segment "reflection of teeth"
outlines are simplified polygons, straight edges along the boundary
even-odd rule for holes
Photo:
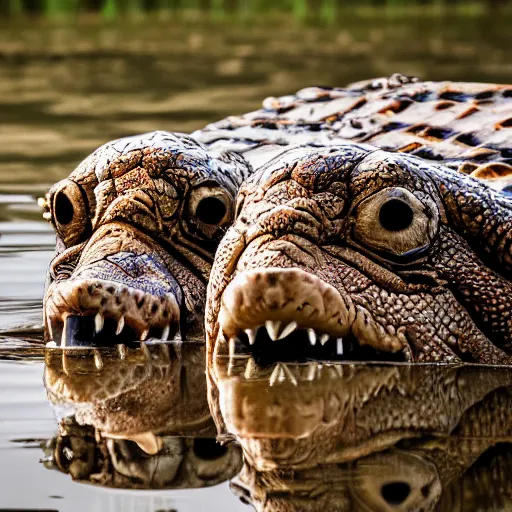
[[[307,330],[308,336],[310,343],[312,346],[316,345],[317,337],[315,330],[311,328],[308,328]]]
[[[246,329],[245,332],[247,334],[250,345],[252,345],[255,343],[256,339],[256,335],[258,330],[257,328],[252,328],[254,329]]]
[[[314,381],[316,376],[317,370],[317,364],[315,363],[310,363],[312,364],[308,365],[307,378],[308,381]]]
[[[279,334],[281,323],[277,321],[266,320],[265,324],[268,334],[272,341],[276,341],[279,337]]]
[[[95,316],[94,320],[95,326],[95,334],[97,334],[103,330],[104,322],[104,317],[102,313],[98,312]]]
[[[100,352],[98,350],[94,350],[94,360],[96,368],[100,371],[103,367],[103,363]]]
[[[324,334],[320,336],[320,342],[322,346],[329,340],[329,336],[328,334]]]
[[[270,386],[272,386],[277,382],[283,382],[289,380],[296,387],[298,383],[296,378],[286,364],[281,363],[277,363],[274,369],[271,374],[269,381]]]
[[[168,325],[166,325],[163,330],[162,332],[161,339],[163,341],[167,341],[169,336],[170,330],[170,326]]]
[[[248,361],[246,366],[245,373],[244,375],[246,379],[250,379],[253,373],[257,370],[254,359],[251,356]]]
[[[115,334],[118,335],[121,333],[124,327],[125,321],[124,316],[121,316],[118,321]]]
[[[146,358],[146,359],[150,360],[151,358],[151,354],[149,348],[146,344],[147,343],[141,343],[140,346],[142,352]]]
[[[124,344],[121,344],[117,345],[117,348],[120,359],[123,360],[126,358],[126,347]]]

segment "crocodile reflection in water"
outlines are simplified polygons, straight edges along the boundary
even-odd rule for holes
[[[244,451],[244,468],[231,484],[233,490],[243,501],[252,503],[257,510],[271,511],[346,510],[403,511],[451,510],[509,510],[512,505],[512,487],[507,476],[512,469],[512,391],[512,376],[509,371],[471,366],[434,366],[319,364],[278,364],[264,369],[257,367],[249,358],[217,358],[209,371],[209,399],[214,418],[223,437],[236,439]]]
[[[156,345],[141,345],[143,349],[128,349],[120,353],[114,350],[100,351],[47,349],[44,379],[48,397],[60,419],[58,433],[44,448],[48,455],[47,466],[70,474],[73,479],[111,487],[130,488],[188,488],[212,486],[227,480],[238,472],[241,466],[241,453],[236,445],[222,446],[215,441],[216,431],[208,410],[204,372],[204,345],[191,343],[184,346],[162,344]]]

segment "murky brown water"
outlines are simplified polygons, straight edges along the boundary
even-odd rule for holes
[[[44,274],[53,250],[53,235],[41,216],[35,200],[55,181],[67,175],[79,161],[99,145],[115,137],[159,129],[190,132],[225,116],[258,108],[265,96],[285,94],[310,85],[341,85],[364,78],[400,72],[425,78],[475,81],[512,82],[510,18],[504,17],[386,17],[374,14],[366,17],[342,16],[335,27],[305,27],[284,19],[244,25],[233,23],[205,24],[147,19],[105,26],[86,19],[75,25],[50,25],[35,20],[0,25],[0,332],[22,325],[27,332],[3,336],[3,347],[23,346],[33,326],[40,325]],[[142,491],[106,491],[72,482],[69,476],[48,469],[37,461],[44,456],[40,446],[53,437],[65,411],[48,405],[42,384],[42,356],[30,363],[27,353],[17,352],[17,361],[3,361],[0,370],[0,443],[2,450],[0,508],[42,508],[68,510],[225,510],[245,509],[229,490],[226,476],[221,485],[192,491],[178,490],[146,494]],[[254,489],[260,489],[262,467],[255,465],[238,478],[246,488],[249,475],[255,478]],[[461,494],[442,510],[460,510]],[[318,474],[307,474],[306,482],[317,481]],[[487,509],[479,494],[479,507],[470,510]],[[502,506],[491,510],[506,510],[510,500]],[[261,493],[253,501],[261,502]]]

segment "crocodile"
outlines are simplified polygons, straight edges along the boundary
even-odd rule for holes
[[[211,383],[209,394],[210,407],[221,436],[238,442],[244,451],[244,468],[231,482],[231,489],[243,502],[252,504],[257,511],[329,511],[350,510],[401,511],[508,510],[512,504],[512,489],[508,476],[512,466],[511,377],[509,369],[470,366],[400,365],[368,363],[276,363],[267,367],[260,367],[251,356],[234,358],[220,357],[207,369]]]
[[[130,489],[158,489],[206,487],[219,484],[235,475],[241,468],[241,452],[238,445],[222,446],[216,442],[216,430],[208,409],[206,385],[204,375],[205,343],[188,343],[182,347],[169,344],[141,345],[141,349],[82,349],[68,350],[46,349],[44,380],[48,399],[59,421],[58,431],[52,439],[42,442],[46,467],[68,474],[76,481],[110,487]]]
[[[430,175],[438,174],[432,185],[447,180],[446,187],[465,193],[468,200],[484,197],[479,207],[468,204],[456,219],[462,242],[484,246],[487,236],[491,242],[482,249],[491,260],[506,242],[501,234],[507,223],[502,219],[510,203],[505,197],[511,182],[511,151],[507,135],[512,115],[511,86],[421,81],[396,74],[389,78],[366,81],[343,88],[307,88],[292,96],[266,99],[259,111],[214,123],[188,136],[161,131],[113,141],[96,150],[66,179],[53,186],[44,201],[45,217],[52,222],[57,234],[57,252],[49,268],[44,304],[45,337],[61,346],[114,344],[142,341],[149,338],[203,339],[206,288],[216,249],[228,229],[218,257],[214,282],[218,281],[232,231],[228,230],[234,220],[238,227],[241,218],[236,209],[236,197],[244,182],[242,199],[269,174],[262,170],[278,161],[303,159],[311,147],[339,147],[339,160],[359,158],[364,152],[385,160],[391,151],[397,160],[427,163]],[[490,208],[494,220],[483,235],[466,221],[469,212],[487,214]],[[431,232],[448,222],[454,223],[433,199],[432,212],[439,216],[428,225]],[[429,283],[415,283],[413,287],[429,286],[435,280],[432,272],[416,272],[416,281],[428,279]],[[320,209],[331,213],[340,206],[319,194]],[[502,354],[482,346],[482,359],[493,362]],[[508,262],[500,260],[494,270],[507,270]],[[494,330],[507,329],[491,319]],[[386,343],[396,352],[397,340]],[[500,279],[492,274],[492,287]],[[446,359],[444,352],[432,351]],[[504,221],[499,230],[494,224]],[[395,277],[394,284],[404,279]]]

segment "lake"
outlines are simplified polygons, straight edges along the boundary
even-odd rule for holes
[[[277,15],[243,17],[149,15],[104,21],[87,14],[75,20],[30,18],[0,19],[0,341],[0,444],[2,451],[0,509],[157,511],[246,510],[243,501],[251,501],[261,510],[362,510],[507,510],[512,507],[510,485],[504,476],[511,473],[509,384],[505,372],[475,369],[411,370],[383,365],[367,369],[349,365],[292,366],[286,369],[296,375],[297,385],[268,385],[273,367],[247,377],[246,361],[236,363],[232,375],[220,364],[213,379],[219,391],[217,417],[210,419],[202,366],[191,392],[179,377],[184,368],[197,368],[202,348],[185,355],[172,347],[152,347],[148,355],[130,354],[122,360],[115,354],[74,354],[68,362],[62,352],[42,349],[40,326],[45,273],[55,245],[51,228],[42,218],[37,201],[54,182],[67,176],[84,157],[109,139],[157,129],[190,132],[213,121],[259,108],[264,97],[284,95],[311,85],[342,86],[350,82],[399,72],[427,79],[512,83],[510,13],[495,14],[481,9],[419,9],[403,12],[381,9],[341,10],[332,24]],[[128,396],[127,404],[148,392],[155,379],[169,387],[178,378],[183,394],[166,396],[165,405],[174,401],[183,408],[169,410],[166,425],[144,424],[143,418],[158,419],[140,405],[129,416],[138,426],[137,434],[112,433],[113,427],[129,420],[116,414],[118,396]],[[418,429],[396,419],[401,415],[410,418],[421,404],[432,404],[431,414],[444,420]],[[387,424],[368,438],[352,427],[381,414]],[[240,449],[233,443],[220,450],[214,442],[214,420],[227,441],[236,438],[249,456],[242,465]],[[129,376],[126,382],[111,383],[105,395],[94,395],[108,378],[108,368]],[[415,384],[428,379],[436,384],[432,403]],[[386,400],[396,400],[396,415],[384,414]],[[275,422],[268,413],[258,422],[253,411],[272,410]],[[477,422],[473,416],[484,413],[497,422]],[[302,451],[309,456],[309,465],[297,455]],[[325,439],[312,432],[318,423]],[[94,429],[110,433],[100,439]],[[342,432],[352,433],[349,444]],[[107,403],[100,412],[97,400]],[[308,414],[295,405],[303,402]],[[350,407],[362,414],[348,415]],[[180,428],[174,423],[185,414]],[[163,450],[154,455],[154,443]],[[340,442],[352,447],[341,451]]]

